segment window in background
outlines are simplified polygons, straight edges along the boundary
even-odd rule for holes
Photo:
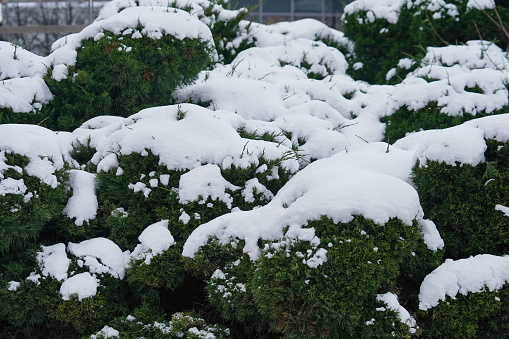
[[[322,13],[322,0],[294,0],[295,2],[295,12],[298,13],[315,13],[319,14]]]

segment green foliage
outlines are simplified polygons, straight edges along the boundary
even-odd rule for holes
[[[237,324],[237,328],[232,330],[235,337],[253,337],[262,336],[266,334],[270,319],[259,312],[258,307],[253,294],[252,280],[255,269],[254,264],[245,254],[239,255],[240,259],[231,261],[221,270],[216,270],[207,284],[207,290],[210,303],[216,307],[220,312],[222,317]]]
[[[290,241],[287,246],[269,246],[263,251],[255,272],[253,292],[260,306],[261,312],[270,316],[272,328],[290,337],[316,336],[337,337],[368,337],[373,334],[390,336],[393,318],[374,314],[376,294],[389,288],[398,274],[401,263],[409,258],[419,236],[419,227],[406,226],[395,219],[382,226],[357,216],[352,222],[345,224],[335,224],[332,220],[324,218],[318,221],[311,221],[308,226],[314,227],[322,245],[327,249],[327,262],[314,269],[302,263],[317,251],[311,243],[300,241]],[[377,320],[371,327],[365,324],[373,318]]]
[[[415,37],[416,29],[413,22],[413,13],[404,5],[399,14],[399,18],[397,24],[390,24],[384,19],[375,19],[372,23],[368,18],[368,12],[364,11],[359,11],[352,15],[346,15],[343,24],[343,29],[346,36],[354,41],[354,56],[351,62],[353,64],[359,62],[363,64],[362,68],[349,67],[349,73],[353,78],[367,81],[371,83],[386,83],[386,74],[392,68],[396,67],[398,61],[408,55],[416,55],[419,51],[414,47],[419,44]]]
[[[25,194],[6,194],[0,197],[0,253],[0,262],[4,262],[8,256],[12,261],[16,253],[20,252],[44,242],[51,242],[51,230],[55,221],[62,217],[62,211],[70,197],[67,187],[68,174],[65,169],[57,170],[54,174],[59,184],[54,188],[34,176],[27,173],[27,166],[30,161],[27,157],[16,154],[5,154],[6,164],[11,167],[2,172],[3,177],[21,181],[27,188]],[[4,271],[0,267],[0,272]]]
[[[159,164],[159,158],[148,151],[146,157],[136,153],[128,155],[119,155],[119,166],[123,171],[123,175],[117,175],[117,168],[98,173],[98,180],[99,184],[98,197],[101,206],[106,206],[99,218],[103,218],[110,233],[109,237],[124,249],[132,249],[137,243],[137,238],[143,229],[152,223],[165,219],[169,220],[170,230],[177,243],[183,243],[189,234],[199,225],[227,213],[231,210],[224,202],[209,198],[199,201],[184,203],[180,202],[178,192],[180,177],[187,171],[179,170],[170,170]],[[232,207],[238,207],[242,209],[251,209],[256,206],[266,204],[269,198],[261,192],[254,192],[254,199],[248,202],[241,192],[248,180],[255,178],[275,194],[289,179],[291,173],[279,167],[280,161],[267,161],[262,158],[258,166],[253,165],[245,169],[233,167],[221,170],[223,177],[232,184],[242,188],[234,191],[227,189],[233,200]],[[147,197],[141,192],[134,192],[128,185],[141,182],[151,189]],[[167,185],[160,184],[156,187],[150,187],[149,179],[160,177],[162,175],[169,175],[169,181]],[[271,178],[274,168],[279,173],[279,178]],[[267,169],[262,171],[256,170],[263,164],[267,164]],[[181,218],[185,212],[189,217],[189,221],[185,222]],[[116,213],[117,208],[123,208],[126,213]]]
[[[428,337],[437,338],[506,338],[509,328],[509,324],[507,320],[509,316],[509,286],[506,284],[501,290],[490,291],[487,287],[483,291],[478,293],[458,294],[455,299],[447,296],[445,301],[441,301],[438,305],[426,311],[421,311],[422,325],[426,327]]]
[[[0,311],[1,336],[16,338],[20,337],[35,338],[62,338],[77,337],[100,329],[102,323],[107,322],[120,315],[125,314],[133,299],[126,281],[117,279],[105,274],[97,274],[97,278],[101,281],[97,295],[79,301],[76,295],[71,296],[70,300],[64,301],[59,291],[61,282],[44,273],[40,264],[33,264],[30,275],[23,270],[18,270],[16,278],[19,282],[19,277],[29,277],[20,281],[20,285],[14,290],[8,290],[7,287],[12,280],[14,272],[8,271],[4,276],[0,276],[0,303],[2,307]],[[76,263],[76,257],[68,269],[73,275],[88,270]]]
[[[161,220],[168,220],[169,230],[177,243],[164,252],[152,258],[149,265],[143,261],[133,261],[127,272],[127,280],[134,296],[154,308],[170,313],[180,310],[197,296],[203,298],[204,280],[208,279],[214,270],[232,260],[232,256],[237,255],[239,251],[225,246],[212,245],[197,260],[189,261],[181,256],[182,246],[189,235],[196,227],[221,215],[228,213],[235,207],[247,210],[266,203],[270,200],[266,192],[253,192],[252,200],[246,198],[242,193],[248,180],[257,179],[275,193],[289,179],[290,173],[280,167],[278,161],[267,161],[261,158],[258,166],[254,165],[243,169],[234,167],[222,170],[223,177],[231,183],[241,188],[237,190],[226,189],[232,198],[231,207],[222,201],[201,197],[197,201],[183,202],[179,198],[180,177],[188,170],[170,170],[165,166],[160,164],[159,157],[148,151],[146,155],[136,154],[118,155],[120,173],[116,167],[107,172],[98,172],[98,197],[100,208],[96,222],[103,227],[104,235],[115,242],[124,250],[133,250],[138,242],[138,237],[145,227]],[[143,183],[151,190],[147,195],[142,191],[134,192],[132,184]],[[274,167],[279,173],[279,179],[270,179]],[[158,186],[151,186],[149,181],[156,178],[160,180]],[[168,184],[161,183],[160,176],[168,176]],[[268,169],[261,171],[256,169],[262,164],[266,164]]]
[[[398,323],[393,312],[381,312],[376,310],[380,305],[376,298],[378,293],[397,288],[396,279],[402,274],[401,269],[411,261],[415,272],[439,262],[434,255],[427,255],[422,243],[418,225],[409,226],[394,218],[384,225],[378,225],[357,215],[351,222],[338,224],[327,218],[310,221],[307,227],[314,228],[321,244],[285,237],[277,241],[267,241],[258,260],[252,263],[245,255],[215,272],[208,284],[209,298],[225,318],[247,324],[250,332],[266,333],[266,323],[272,333],[294,338],[319,337],[340,337],[344,338],[369,337],[405,337],[409,336],[408,326]],[[321,248],[326,250],[327,260],[320,264],[311,264]]]
[[[13,291],[7,291],[7,280],[0,276],[0,311],[0,336],[3,338],[68,338],[68,327],[56,321],[53,311],[58,304],[62,302],[61,296],[58,292],[58,282],[50,278],[45,280],[42,287],[31,281],[23,280],[17,290]]]
[[[184,282],[185,275],[183,259],[180,253],[180,248],[170,247],[167,251],[152,258],[149,265],[142,260],[133,261],[130,268],[127,271],[127,279],[133,291],[143,300],[148,303],[149,302],[159,303],[159,297],[158,293],[167,289],[174,290]]]
[[[431,102],[425,107],[418,110],[414,111],[405,106],[404,106],[391,115],[381,118],[381,122],[386,123],[385,141],[390,142],[394,142],[403,137],[408,133],[415,132],[422,130],[442,129],[462,124],[464,122],[472,119],[481,117],[482,115],[475,116],[467,113],[460,115],[453,116],[440,112],[441,107],[438,106],[436,102]]]
[[[509,254],[509,226],[507,222],[507,218],[502,212],[495,210],[495,206],[499,204],[505,206],[509,205],[509,174],[507,160],[509,156],[509,144],[487,140],[488,148],[485,154],[486,161],[476,166],[466,165],[459,165],[453,166],[433,161],[427,161],[426,166],[416,165],[413,170],[413,180],[420,197],[422,207],[427,218],[434,220],[445,243],[445,256],[454,259],[485,253],[500,255]]]
[[[0,124],[29,124],[40,125],[44,123],[46,117],[38,111],[30,113],[19,113],[15,112],[9,107],[0,107]]]
[[[107,322],[120,314],[122,310],[122,305],[119,300],[111,300],[111,293],[106,293],[107,297],[100,294],[92,297],[86,298],[80,301],[74,297],[67,301],[61,301],[56,305],[52,305],[56,320],[72,329],[75,336],[81,336],[101,328],[102,323]]]
[[[45,79],[51,91],[56,94],[54,99],[42,109],[41,115],[49,118],[43,124],[49,128],[61,130],[72,130],[94,116],[105,115],[129,116],[144,108],[170,104],[173,100],[171,93],[177,88],[191,84],[196,78],[198,74],[210,62],[209,51],[206,42],[196,39],[185,38],[181,40],[166,34],[158,40],[144,37],[138,39],[131,36],[135,33],[122,32],[118,36],[106,30],[104,37],[96,41],[92,38],[83,41],[78,50],[76,65],[68,67],[69,76],[61,81],[53,79],[51,70]]]
[[[467,0],[445,1],[444,6],[432,11],[427,9],[429,1],[416,1],[410,6],[403,5],[399,13],[397,22],[393,24],[382,18],[371,18],[373,13],[361,10],[346,16],[343,25],[345,35],[355,42],[354,49],[354,57],[351,62],[362,62],[364,67],[350,70],[351,75],[356,79],[360,79],[373,83],[386,83],[386,75],[389,70],[396,67],[399,60],[410,55],[418,60],[421,53],[420,46],[443,46],[449,44],[460,44],[470,40],[477,40],[482,39],[495,42],[504,49],[509,48],[509,38],[497,22],[499,16],[502,23],[509,23],[509,6],[502,2],[497,1],[496,10],[480,10],[467,8]],[[455,5],[459,11],[459,16],[452,16],[447,13],[446,5]]]
[[[147,314],[147,309],[142,307],[134,312],[134,316],[119,318],[112,322],[112,327],[119,332],[119,337],[128,339],[147,338],[155,339],[172,338],[188,338],[192,339],[207,338],[216,338],[221,339],[230,337],[228,330],[218,325],[210,325],[204,320],[191,313],[175,313],[169,321],[160,316],[154,319],[153,315]],[[104,338],[111,338],[103,333],[99,332],[90,337],[95,339]]]

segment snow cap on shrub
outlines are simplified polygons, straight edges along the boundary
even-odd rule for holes
[[[421,284],[419,298],[419,309],[426,310],[438,305],[440,301],[446,301],[446,295],[454,299],[458,293],[465,295],[469,293],[479,293],[483,291],[487,288],[490,291],[501,289],[509,280],[509,256],[498,256],[484,254],[464,259],[456,260],[448,259],[425,278]]]
[[[84,221],[88,221],[94,219],[97,213],[98,205],[96,194],[96,178],[94,174],[81,170],[70,170],[70,185],[73,191],[73,194],[64,209],[64,213],[70,218],[76,218],[75,223],[78,226],[82,226]]]
[[[209,26],[213,26],[216,21],[227,21],[237,16],[242,13],[247,12],[247,8],[241,8],[237,10],[229,10],[220,5],[217,0],[142,0],[138,1],[126,0],[115,0],[107,3],[101,10],[96,20],[97,21],[101,21],[110,17],[130,7],[161,7],[168,8],[168,7],[181,9],[189,12],[192,16],[197,18]],[[212,9],[211,14],[207,15],[207,9]]]
[[[343,21],[347,15],[353,15],[359,12],[365,12],[366,18],[370,24],[376,20],[374,19],[385,19],[389,23],[393,24],[397,23],[400,9],[408,3],[408,0],[357,0],[349,3],[344,8]]]
[[[458,126],[442,130],[437,130],[423,131],[411,134],[397,141],[394,146],[405,150],[414,151],[414,159],[419,160],[421,166],[425,166],[428,160],[442,162],[453,166],[457,163],[475,166],[485,161],[484,153],[487,148],[485,139],[493,139],[501,142],[505,142],[509,140],[509,134],[506,127],[509,122],[509,114],[498,115],[480,118],[468,121]]]
[[[278,193],[270,203],[256,210],[231,213],[220,217],[198,227],[190,236],[184,246],[183,255],[193,257],[201,246],[205,245],[210,237],[217,237],[221,243],[228,243],[230,238],[246,240],[244,250],[254,261],[259,255],[258,239],[275,240],[283,237],[284,229],[288,227],[287,235],[303,240],[311,241],[315,238],[314,229],[304,229],[310,220],[318,220],[323,216],[330,218],[336,223],[348,223],[357,215],[373,220],[376,224],[383,224],[396,217],[410,226],[415,219],[422,219],[422,211],[416,191],[408,184],[394,177],[361,168],[342,160],[340,154],[334,157],[314,162],[296,174]]]
[[[91,273],[103,274],[108,273],[114,277],[121,279],[124,278],[128,252],[123,253],[119,246],[112,241],[106,238],[94,238],[77,243],[68,243],[68,251],[75,256],[83,258],[85,262],[85,265],[89,267]]]
[[[27,174],[39,178],[41,182],[54,188],[59,184],[54,174],[56,170],[62,170],[65,163],[75,164],[69,153],[72,151],[71,142],[72,138],[70,134],[66,133],[56,133],[40,126],[30,125],[2,124],[0,127],[0,178],[3,178],[3,172],[11,167],[5,163],[5,154],[17,154],[28,158],[29,162],[25,168]]]
[[[175,244],[174,238],[173,237],[168,229],[168,220],[164,220],[148,226],[137,239],[141,242],[136,247],[131,254],[131,258],[135,260],[144,260],[145,264],[149,265],[154,256],[161,254],[171,246]]]
[[[42,79],[43,75],[47,72],[47,59],[37,55],[28,51],[21,47],[11,43],[0,41],[0,112],[2,108],[10,109],[16,113],[33,113],[40,109],[42,105],[50,101],[54,97]],[[2,114],[0,113],[0,120]]]
[[[244,123],[241,117],[232,113],[220,111],[215,112],[190,104],[181,105],[169,106],[146,109],[124,120],[121,126],[116,125],[118,129],[114,132],[105,128],[109,135],[97,143],[97,152],[92,159],[93,163],[97,164],[99,170],[106,171],[117,166],[111,154],[128,155],[133,153],[144,154],[149,150],[155,155],[159,156],[159,163],[171,169],[192,169],[205,164],[214,164],[224,168],[229,168],[233,166],[243,168],[259,164],[260,157],[270,160],[281,159],[286,152],[292,152],[287,147],[259,140],[242,139],[236,130]],[[298,162],[294,159],[281,160],[281,166],[292,172],[298,170]],[[86,130],[80,130],[80,139],[86,140],[88,136]],[[92,129],[90,136],[96,135]]]
[[[198,39],[207,42],[211,50],[215,50],[211,32],[207,26],[198,20],[194,18],[188,13],[179,9],[159,7],[136,7],[132,8],[127,8],[119,13],[100,21],[96,21],[86,27],[79,33],[70,37],[63,46],[53,51],[49,58],[55,67],[53,75],[53,79],[60,80],[67,76],[65,69],[58,67],[59,63],[68,66],[76,64],[77,50],[83,40],[91,38],[98,40],[104,37],[104,31],[109,31],[116,35],[120,35],[127,30],[131,30],[134,38],[145,36],[155,40],[159,39],[164,35],[170,35],[180,40],[185,38]]]
[[[45,58],[26,50],[22,47],[5,41],[0,41],[0,80],[16,78],[40,76],[46,73],[47,67],[45,64]]]

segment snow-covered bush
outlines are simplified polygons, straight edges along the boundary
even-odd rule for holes
[[[54,232],[56,220],[62,217],[62,211],[65,207],[69,196],[68,173],[66,169],[75,164],[69,155],[71,149],[67,143],[70,135],[58,134],[39,126],[2,124],[0,128],[0,216],[0,258],[13,260],[27,249],[33,249],[38,247],[39,235]]]
[[[436,222],[437,226],[445,241],[447,258],[460,258],[483,253],[500,255],[508,253],[507,206],[509,202],[508,179],[508,136],[506,128],[509,115],[505,114],[500,116],[486,117],[469,121],[459,126],[439,131],[427,131],[411,134],[394,145],[406,149],[416,149],[415,156],[418,162],[414,169],[414,180],[426,217]]]
[[[158,0],[143,0],[139,1],[125,0],[115,0],[106,4],[99,15],[98,20],[103,20],[127,8],[136,7],[156,6],[177,8],[187,12],[192,16],[198,19],[210,28],[217,51],[219,61],[226,63],[230,63],[239,52],[253,46],[255,41],[250,32],[251,23],[244,21],[250,11],[246,8],[241,8],[237,10],[228,9],[228,0],[172,0],[168,1]]]
[[[442,0],[419,0],[415,1],[403,0],[394,1],[390,0],[356,0],[347,5],[344,10],[343,25],[346,36],[355,42],[354,49],[353,67],[351,73],[355,78],[365,80],[371,83],[385,83],[389,80],[386,76],[387,72],[396,66],[399,60],[410,56],[418,61],[422,56],[422,48],[429,46],[440,46],[465,43],[470,40],[482,39],[500,42],[502,48],[506,49],[509,45],[509,38],[502,25],[509,20],[509,10],[507,5],[501,1],[497,1],[485,0],[474,1],[470,0],[452,1]],[[400,68],[400,77],[404,79],[406,68]],[[397,81],[397,77],[392,80]]]
[[[203,274],[209,276],[225,259],[221,256],[231,257],[227,251],[217,251],[215,260],[212,255],[206,262],[196,262],[188,268],[181,255],[182,246],[189,235],[197,226],[229,212],[239,210],[249,210],[267,203],[299,167],[295,152],[275,141],[251,139],[241,129],[247,123],[239,116],[227,111],[212,111],[190,104],[177,105],[147,109],[126,119],[110,117],[96,117],[74,131],[79,146],[85,144],[96,152],[90,160],[89,167],[98,169],[98,201],[101,208],[96,219],[92,223],[98,224],[103,231],[124,250],[132,250],[141,238],[140,234],[145,226],[163,220],[175,243],[147,259],[143,249],[134,251],[127,278],[135,293],[147,302],[159,303],[160,293],[171,294],[190,279],[197,284]]]
[[[147,107],[172,103],[173,99],[171,94],[176,88],[188,85],[194,81],[199,71],[205,68],[214,52],[212,37],[207,26],[183,11],[177,9],[156,7],[141,7],[139,8],[128,8],[106,19],[96,21],[81,32],[67,38],[48,58],[53,62],[49,73],[45,78],[51,91],[58,94],[43,110],[41,114],[49,118],[45,125],[60,129],[72,130],[88,119],[100,115],[108,115],[127,116]]]
[[[389,53],[384,79],[398,84],[375,85],[351,78],[347,71],[362,71],[359,64],[350,65],[354,43],[343,34],[311,19],[268,25],[243,21],[246,10],[229,11],[225,0],[141,1],[117,0],[106,6],[97,20],[81,32],[57,41],[49,57],[38,57],[12,45],[0,42],[0,337],[62,338],[87,336],[133,338],[184,337],[197,338],[292,337],[369,338],[501,335],[506,317],[506,265],[509,205],[508,149],[508,57],[501,47],[484,40],[467,41],[464,46],[424,47],[425,54],[413,60]],[[372,6],[372,11],[347,11],[347,18],[365,15],[363,26],[382,36],[408,19],[407,34],[411,34],[425,8],[439,21],[467,2],[451,4],[443,1],[363,1],[352,2]],[[401,46],[417,41],[401,33],[390,37]],[[72,130],[58,133],[34,124]],[[5,124],[12,121],[35,125]]]
[[[123,279],[125,272],[125,255],[116,244],[105,238],[94,238],[78,243],[70,243],[66,246],[62,242],[51,246],[42,246],[36,257],[37,264],[32,272],[20,281],[12,280],[8,282],[9,288],[0,292],[0,299],[3,305],[1,313],[6,333],[16,337],[32,337],[47,336],[58,338],[83,336],[95,330],[100,322],[112,319],[126,312],[130,294],[128,287]],[[14,272],[7,272],[2,278],[3,285],[5,279]],[[23,275],[18,272],[18,277]]]
[[[468,41],[465,45],[459,45],[435,48],[429,47],[418,68],[412,72],[399,84],[388,90],[390,97],[387,114],[380,120],[387,124],[385,136],[386,140],[395,141],[402,137],[407,133],[421,130],[440,129],[454,126],[471,119],[484,116],[509,112],[509,55],[490,41]]]
[[[420,302],[419,306],[423,320],[422,326],[426,327],[427,333],[432,337],[465,338],[477,338],[481,337],[500,338],[506,336],[508,328],[507,322],[509,302],[509,256],[499,257],[491,255],[480,255],[454,261],[449,259],[425,278],[422,283],[419,296]]]
[[[394,287],[404,263],[420,256],[419,241],[424,238],[428,247],[423,252],[436,250],[442,246],[432,223],[428,224],[423,220],[417,195],[411,186],[394,176],[379,173],[377,168],[364,163],[365,168],[348,164],[349,155],[343,153],[331,158],[319,160],[297,173],[278,193],[270,203],[258,209],[241,213],[230,213],[199,226],[188,238],[183,250],[184,255],[194,257],[206,248],[210,238],[233,247],[243,246],[244,256],[239,256],[212,275],[208,288],[212,302],[218,306],[224,316],[248,324],[253,319],[258,320],[250,325],[252,331],[260,330],[267,322],[273,332],[289,337],[325,335],[329,337],[362,335],[379,336],[393,331],[403,337],[412,332],[407,325],[395,325],[396,314],[377,311],[377,293]],[[387,154],[378,149],[378,160],[387,161],[402,154]],[[432,268],[441,255],[437,252],[433,259]]]
[[[48,103],[53,97],[49,89],[41,77],[47,72],[46,59],[30,52],[21,47],[11,43],[0,41],[0,123],[4,124],[9,123],[41,123],[40,117],[34,118],[34,113],[39,112],[43,105]]]

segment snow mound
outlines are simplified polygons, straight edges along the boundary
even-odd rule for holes
[[[95,175],[81,170],[70,170],[70,185],[73,192],[73,196],[69,200],[63,212],[70,218],[76,218],[75,223],[78,226],[82,226],[84,221],[88,221],[95,218],[96,214],[97,214],[98,204],[97,198],[95,193],[96,185],[95,181],[96,181]]]
[[[344,7],[344,14],[342,19],[344,20],[346,15],[352,15],[361,12],[366,12],[366,17],[369,23],[373,23],[377,19],[384,19],[391,24],[396,24],[398,20],[401,8],[407,4],[408,0],[357,0],[350,3]]]
[[[398,314],[400,321],[410,327],[410,332],[415,334],[417,325],[416,321],[404,307],[400,305],[397,296],[393,293],[389,292],[384,294],[378,294],[377,299],[378,300],[383,302],[387,305],[388,309],[392,310]]]
[[[63,243],[59,243],[51,246],[41,246],[42,251],[37,253],[37,260],[42,271],[42,276],[51,276],[59,281],[66,280],[68,275],[67,273],[71,260],[67,257],[66,248]]]
[[[0,108],[10,108],[15,113],[34,113],[42,107],[42,105],[47,103],[54,97],[41,77],[36,76],[32,77],[15,78],[1,81],[0,84]]]
[[[9,42],[0,41],[0,80],[5,80],[15,78],[30,77],[41,76],[46,73],[47,67],[45,64],[45,58],[28,51],[21,47]]]
[[[113,132],[109,126],[104,127],[109,136],[100,135],[97,130],[93,130],[87,135],[86,130],[82,129],[78,132],[80,140],[87,140],[89,136],[97,148],[97,152],[92,159],[93,163],[98,165],[99,170],[106,171],[117,166],[116,155],[128,155],[134,153],[145,154],[150,151],[159,157],[160,164],[164,165],[171,169],[192,169],[205,164],[215,165],[225,168],[235,167],[246,168],[252,165],[258,165],[261,157],[269,161],[281,159],[280,166],[292,172],[296,171],[299,165],[296,159],[282,159],[291,150],[285,146],[260,140],[254,140],[241,138],[237,131],[244,123],[243,119],[238,115],[228,112],[218,111],[214,112],[191,104],[182,104],[173,106],[159,107],[143,110],[129,118],[123,120],[121,125],[115,124],[117,130]],[[95,137],[99,139],[96,143]]]
[[[212,25],[217,21],[228,21],[233,18],[246,11],[246,8],[241,8],[237,10],[229,10],[222,7],[221,5],[215,4],[211,1],[207,0],[173,0],[169,2],[166,0],[142,0],[138,1],[126,0],[115,0],[107,3],[101,10],[96,20],[97,21],[101,21],[107,19],[112,16],[127,8],[136,7],[165,7],[163,8],[173,7],[186,10],[191,15],[208,25]]]
[[[330,156],[343,150],[353,144],[383,140],[384,126],[377,117],[382,113],[365,109],[367,103],[377,107],[373,102],[386,101],[386,97],[375,98],[366,95],[366,100],[359,98],[347,99],[348,95],[369,87],[362,83],[354,81],[348,76],[344,74],[343,55],[322,44],[308,40],[291,40],[285,47],[254,47],[240,53],[230,65],[220,65],[211,71],[203,71],[195,84],[176,91],[174,96],[183,102],[191,102],[207,107],[212,110],[227,110],[236,113],[246,119],[245,128],[247,132],[267,133],[275,135],[286,135],[291,141],[291,145],[282,141],[285,146],[293,146],[301,150],[305,162]],[[308,78],[302,65],[304,44],[314,46],[316,50],[308,49],[306,52],[310,60],[319,60],[325,55],[331,55],[337,64],[326,67],[332,75],[327,75],[323,81]],[[312,71],[314,66],[325,67],[320,61],[309,66]],[[354,113],[359,118],[352,119]],[[316,72],[324,72],[317,68]]]
[[[248,253],[251,259],[256,260],[259,255],[258,239],[273,240],[282,238],[285,227],[290,227],[287,233],[298,239],[311,241],[314,237],[314,229],[304,229],[309,220],[317,220],[323,216],[329,217],[336,223],[349,223],[357,214],[373,221],[378,224],[384,224],[391,218],[398,218],[410,226],[414,219],[422,219],[423,214],[416,191],[407,183],[392,176],[378,173],[349,164],[337,157],[315,161],[299,172],[281,189],[270,203],[258,209],[226,214],[200,226],[194,230],[184,245],[183,256],[192,257],[211,237],[215,237],[222,243],[228,243],[232,238],[245,240],[244,252]]]
[[[97,292],[98,283],[94,277],[88,272],[84,272],[76,275],[64,281],[61,286],[60,291],[63,300],[69,300],[72,295],[77,295],[79,301],[82,301],[83,299],[95,296]]]
[[[420,64],[424,66],[447,66],[460,65],[470,70],[477,69],[509,70],[509,56],[501,48],[492,42],[480,40],[472,40],[463,45],[452,45],[441,47],[428,47],[427,52]]]
[[[153,257],[163,253],[170,247],[175,244],[174,238],[173,237],[168,229],[168,220],[164,220],[149,226],[142,232],[138,238],[140,242],[131,254],[131,258],[135,260],[144,260],[145,264],[149,265]]]
[[[253,22],[244,22],[245,25],[250,25],[249,35],[253,37],[257,47],[268,47],[284,45],[292,40],[305,39],[313,41],[321,39],[330,40],[350,51],[354,48],[351,41],[345,37],[343,32],[331,28],[318,20],[312,19],[302,19],[291,22],[281,22],[270,25],[266,25]]]
[[[469,293],[479,293],[487,289],[490,291],[501,289],[509,280],[509,256],[502,257],[486,254],[482,254],[470,258],[457,260],[448,259],[440,266],[424,278],[420,288],[419,299],[419,309],[423,310],[427,310],[438,305],[440,301],[445,301],[447,296],[454,298],[459,294],[466,295]]]
[[[233,199],[225,190],[236,190],[240,188],[233,185],[224,179],[221,174],[220,169],[217,165],[208,164],[203,166],[193,169],[181,176],[179,184],[179,202],[182,204],[186,204],[195,201],[200,201],[204,203],[209,197],[213,200],[217,199],[223,202],[231,209],[231,206]]]
[[[425,108],[432,104],[436,104],[440,113],[452,116],[461,116],[465,114],[478,115],[497,114],[509,104],[509,56],[497,46],[490,41],[468,41],[465,45],[454,45],[443,47],[429,47],[425,56],[416,70],[408,74],[402,82],[396,85],[377,85],[359,84],[352,92],[352,96],[349,107],[352,112],[358,116],[366,114],[371,114],[381,117],[389,116],[404,107],[411,111],[417,111]],[[399,65],[408,68],[408,59],[401,59]],[[391,69],[387,75],[388,80],[396,73],[396,69]]]
[[[40,181],[53,188],[59,184],[55,175],[55,171],[63,169],[65,163],[72,164],[76,162],[71,158],[70,153],[72,149],[71,143],[72,137],[70,133],[57,133],[39,126],[31,125],[2,124],[0,127],[0,180],[4,178],[3,171],[13,167],[6,164],[5,154],[18,154],[29,158],[29,163],[24,169],[28,175],[36,177],[40,179]]]
[[[410,134],[394,143],[394,147],[414,152],[414,159],[419,161],[421,166],[425,166],[428,160],[442,162],[454,166],[458,163],[463,164],[467,164],[475,166],[485,161],[484,154],[487,148],[485,139],[493,139],[498,141],[505,142],[509,140],[509,134],[506,127],[509,122],[509,114],[500,114],[502,115],[490,116],[476,119],[466,122],[461,125],[441,130],[431,130],[418,132]]]
[[[75,256],[84,259],[85,265],[89,267],[91,273],[103,274],[108,273],[114,277],[121,279],[123,279],[125,275],[125,269],[128,258],[128,253],[123,253],[119,246],[112,241],[106,238],[94,238],[77,243],[68,243],[68,251]]]

